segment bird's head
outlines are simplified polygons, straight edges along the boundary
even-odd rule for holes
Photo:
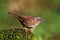
[[[39,17],[35,17],[36,21],[41,22],[43,21],[43,19]]]

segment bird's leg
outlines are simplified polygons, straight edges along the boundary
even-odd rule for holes
[[[32,29],[30,27],[29,31],[31,35],[32,34],[34,36]]]
[[[33,33],[32,32],[32,29],[30,27],[29,32]]]
[[[32,27],[31,29],[30,27],[29,32],[33,34]]]
[[[23,26],[23,31],[27,32],[28,30],[28,28],[24,27]]]

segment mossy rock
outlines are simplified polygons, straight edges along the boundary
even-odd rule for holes
[[[15,28],[11,28],[13,29],[5,29],[0,31],[0,40],[34,40],[34,35],[28,31],[28,32],[23,31],[23,29]]]

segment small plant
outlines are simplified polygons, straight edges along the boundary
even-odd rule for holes
[[[0,31],[0,40],[34,40],[34,35],[28,31],[28,32],[23,31],[23,29],[15,28],[13,29],[5,29]]]

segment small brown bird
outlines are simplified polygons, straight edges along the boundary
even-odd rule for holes
[[[23,25],[25,31],[26,28],[30,30],[30,32],[32,32],[32,28],[35,28],[38,24],[42,22],[42,19],[39,17],[27,16],[20,15],[20,16],[15,13],[9,12],[7,13],[11,14],[17,18],[22,25]]]

